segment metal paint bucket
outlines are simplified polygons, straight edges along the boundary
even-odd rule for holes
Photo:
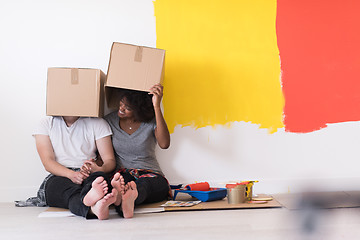
[[[246,200],[246,185],[242,184],[228,184],[226,185],[227,191],[227,195],[228,203],[231,204],[235,204],[244,203]]]

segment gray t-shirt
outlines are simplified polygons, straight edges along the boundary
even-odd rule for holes
[[[155,147],[157,143],[154,131],[156,127],[155,119],[147,123],[143,122],[140,126],[134,133],[130,135],[121,129],[119,125],[119,117],[117,114],[117,110],[105,116],[104,118],[109,124],[113,132],[112,139],[114,149],[117,162],[117,167],[120,167],[134,169],[145,169],[155,171],[163,174],[159,165],[156,158],[155,151]]]

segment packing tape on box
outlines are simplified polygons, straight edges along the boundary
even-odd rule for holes
[[[142,60],[143,51],[143,47],[141,46],[137,46],[136,49],[134,60],[134,61],[139,62],[143,61]]]
[[[78,72],[78,69],[76,68],[72,68],[71,71],[71,84],[74,85],[78,84],[79,83],[78,74],[79,76]]]

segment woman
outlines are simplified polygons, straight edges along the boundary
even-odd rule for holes
[[[46,205],[54,207],[68,208],[74,214],[88,218],[95,218],[104,219],[108,218],[109,212],[109,206],[116,201],[118,192],[111,184],[105,174],[113,171],[116,165],[111,141],[111,130],[108,124],[102,118],[78,117],[67,117],[48,117],[43,119],[33,134],[36,141],[36,146],[43,165],[47,171],[51,173],[44,181],[39,190],[38,196]],[[103,164],[99,167],[94,160],[97,153],[102,157]]]
[[[123,197],[121,205],[115,204],[117,212],[127,218],[133,218],[134,206],[142,203],[146,203],[162,201],[168,197],[169,189],[168,182],[162,172],[155,155],[155,147],[157,143],[163,149],[170,147],[170,135],[160,107],[160,103],[163,95],[163,85],[157,84],[150,89],[150,93],[123,89],[119,90],[119,110],[108,114],[105,118],[108,122],[113,132],[112,141],[119,170],[125,181],[125,193],[117,198]]]

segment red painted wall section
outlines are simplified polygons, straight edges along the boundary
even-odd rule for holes
[[[311,132],[326,127],[326,123],[335,123],[360,120],[360,0],[278,0],[276,25],[281,64],[283,91],[285,99],[284,116],[285,131],[302,133]]]

